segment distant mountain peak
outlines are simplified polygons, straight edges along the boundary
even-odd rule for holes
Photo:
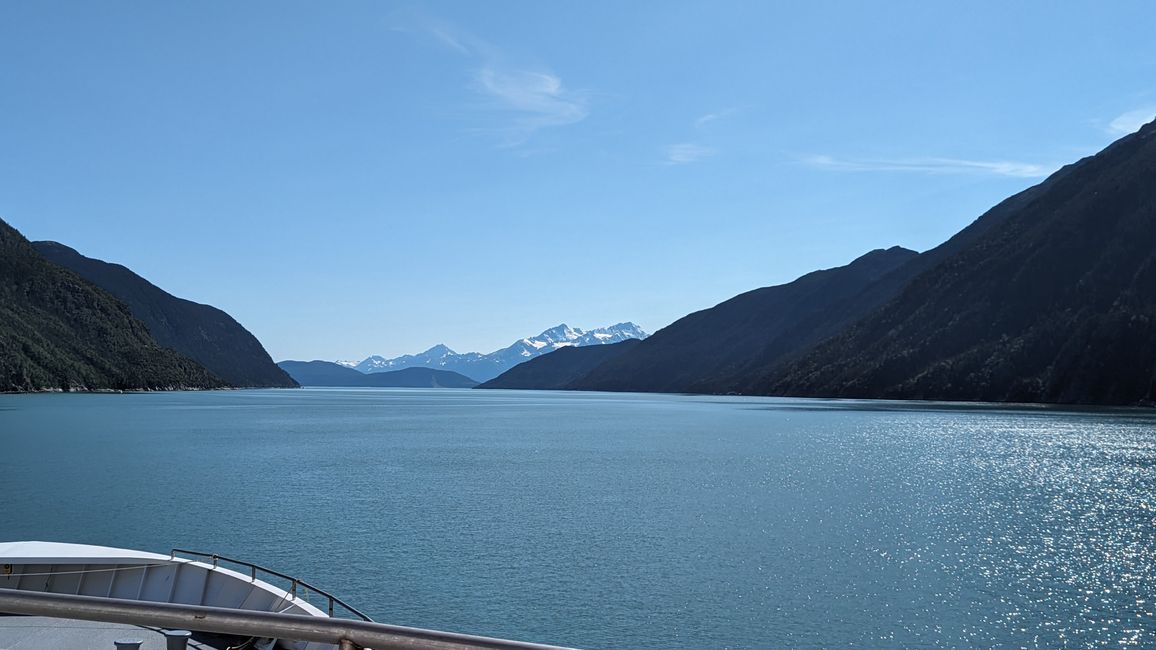
[[[400,356],[390,359],[375,355],[351,366],[364,373],[374,373],[392,371],[410,367],[427,367],[457,372],[479,381],[486,381],[499,375],[515,365],[561,348],[611,344],[630,339],[644,339],[649,335],[634,323],[624,322],[610,326],[586,331],[572,327],[565,323],[549,328],[534,336],[519,339],[507,347],[488,354],[473,352],[460,354],[441,343],[421,353]]]
[[[554,342],[572,340],[582,335],[582,330],[569,327],[567,324],[563,323],[546,330],[535,337],[522,340],[548,340]]]

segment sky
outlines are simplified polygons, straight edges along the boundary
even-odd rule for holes
[[[756,1],[422,2],[59,2],[0,2],[0,216],[32,240],[58,240],[89,256],[123,264],[175,295],[223,308],[257,336],[275,359],[350,359],[417,352],[442,342],[459,351],[489,352],[562,322],[585,329],[631,320],[650,331],[742,292],[844,264],[872,249],[899,245],[921,251],[936,246],[1002,199],[1039,182],[1057,167],[1093,153],[1156,115],[1156,46],[1145,2],[782,2]]]

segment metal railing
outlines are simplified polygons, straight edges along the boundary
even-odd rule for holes
[[[308,602],[308,597],[298,595],[298,587],[326,598],[328,603],[327,612],[330,617],[334,617],[335,609],[335,604],[341,606],[344,610],[366,622],[373,622],[370,617],[346,603],[339,598],[311,584],[292,576],[245,561],[231,558],[224,556],[185,549],[173,548],[169,558],[176,559],[178,553],[205,558],[211,560],[213,567],[217,568],[220,561],[245,567],[249,570],[251,579],[255,581],[259,572],[290,581],[290,587],[286,591],[296,598],[301,597]]]
[[[343,650],[371,649],[376,650],[564,650],[555,646],[428,630],[346,619],[284,614],[246,610],[26,591],[0,588],[0,612],[16,614],[150,626],[169,629],[183,629],[209,633],[334,644]]]

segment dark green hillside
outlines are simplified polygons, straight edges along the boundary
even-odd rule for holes
[[[917,257],[916,252],[897,247],[870,252],[842,267],[812,272],[787,284],[753,290],[730,299],[711,308],[691,314],[662,329],[631,350],[596,367],[588,375],[572,383],[571,388],[589,390],[664,392],[727,392],[752,372],[772,366],[825,338],[882,304],[896,290],[869,292],[880,280]]]
[[[602,364],[632,350],[644,342],[637,339],[631,339],[614,344],[574,347],[565,347],[516,365],[499,376],[476,387],[483,389],[511,389],[556,390],[566,389],[570,384],[580,379]]]
[[[790,395],[1112,404],[1134,404],[1156,400],[1156,126],[1150,124],[1095,155],[1070,166],[1022,196],[993,228],[913,279],[892,303],[781,371],[753,379],[750,386],[755,392]]]
[[[39,255],[21,234],[0,220],[0,391],[124,389],[218,388],[226,385],[197,363],[156,343],[141,322],[132,317],[127,307],[112,296]]]
[[[48,260],[73,271],[125,303],[135,317],[145,324],[150,334],[162,345],[173,349],[195,360],[232,385],[239,387],[293,387],[297,385],[283,370],[276,366],[259,341],[227,313],[214,307],[175,297],[149,282],[124,266],[86,257],[71,248],[55,242],[33,242],[34,248]]]
[[[366,374],[351,368],[325,361],[312,361],[308,362],[287,360],[277,364],[303,386],[342,387],[398,387],[421,388],[474,388],[478,382],[456,372],[420,367],[405,368],[401,370]]]

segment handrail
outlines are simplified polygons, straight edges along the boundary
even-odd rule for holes
[[[524,642],[327,617],[282,614],[258,611],[27,591],[0,588],[0,612],[78,620],[86,620],[233,635],[335,644],[343,650],[371,648],[375,650],[564,650],[558,647]]]
[[[334,612],[334,603],[341,605],[346,610],[366,622],[373,622],[370,617],[326,591],[295,577],[245,561],[231,558],[225,556],[184,549],[173,548],[170,554],[170,558],[175,559],[177,553],[202,557],[211,559],[215,569],[219,560],[221,560],[250,568],[251,579],[256,580],[256,571],[260,571],[292,582],[290,593],[293,597],[297,597],[297,586],[300,585],[328,599],[328,615],[333,618]]]

